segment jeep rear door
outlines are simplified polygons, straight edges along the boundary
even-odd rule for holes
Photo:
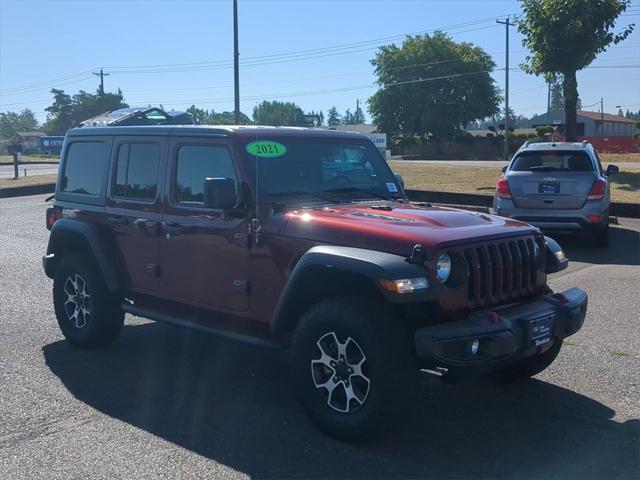
[[[111,167],[105,214],[105,221],[108,227],[112,229],[117,246],[121,253],[132,289],[143,292],[157,290],[160,280],[160,255],[161,187],[163,183],[165,161],[167,154],[167,139],[160,137],[127,137],[114,138]]]
[[[162,277],[161,294],[165,298],[202,307],[230,311],[246,311],[249,306],[249,273],[248,220],[244,218],[235,218],[225,215],[222,211],[205,208],[203,202],[204,180],[208,178],[230,178],[235,182],[238,195],[241,191],[228,139],[178,137],[171,140],[169,169],[165,183],[165,209],[162,220]]]
[[[597,168],[587,152],[580,150],[573,151],[563,150],[551,150],[549,151],[525,151],[518,154],[513,160],[506,173],[506,177],[510,187],[514,204],[519,208],[552,209],[580,209],[586,201],[590,190],[598,176]]]

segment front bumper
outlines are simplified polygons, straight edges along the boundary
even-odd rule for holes
[[[588,298],[584,290],[572,288],[559,295],[549,293],[531,302],[496,308],[490,311],[476,312],[463,320],[445,323],[418,329],[415,333],[415,347],[417,358],[422,366],[429,367],[498,369],[510,363],[539,354],[547,350],[555,342],[563,339],[577,332],[582,326],[586,314]],[[551,332],[541,342],[538,331],[532,332],[532,321],[543,319],[553,317],[551,323]]]

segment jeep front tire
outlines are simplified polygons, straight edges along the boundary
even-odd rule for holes
[[[120,296],[110,293],[104,280],[92,257],[86,254],[71,254],[63,256],[54,276],[53,292],[55,312],[60,329],[67,340],[77,346],[84,348],[93,348],[107,345],[114,341],[120,333],[124,322],[124,312],[120,309]]]
[[[411,410],[417,390],[418,369],[413,360],[410,339],[401,322],[383,305],[363,299],[350,297],[325,300],[311,307],[302,317],[295,334],[292,349],[292,365],[293,385],[306,413],[319,428],[330,436],[346,440],[354,440],[378,434],[398,425]]]

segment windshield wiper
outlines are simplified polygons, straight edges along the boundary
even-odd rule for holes
[[[286,190],[288,191],[276,192],[272,192],[264,194],[265,197],[288,197],[305,196],[309,196],[331,203],[336,204],[340,202],[334,198],[322,195],[314,192],[299,190]]]
[[[357,192],[361,192],[387,201],[392,200],[403,201],[404,199],[402,197],[390,195],[386,195],[371,191],[360,187],[354,186],[348,186],[327,190],[325,192],[338,193]]]

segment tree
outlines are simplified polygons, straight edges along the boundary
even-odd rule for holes
[[[212,109],[211,111],[199,108],[193,105],[187,109],[186,112],[191,114],[197,124],[208,125],[230,125],[235,124],[235,117],[234,112],[229,111],[221,112],[216,112]],[[241,112],[240,116],[241,120],[241,124],[245,125],[252,123],[248,116]]]
[[[348,107],[342,117],[342,124],[346,125],[350,125],[354,123],[353,120],[353,115],[350,110]]]
[[[352,124],[364,124],[365,122],[365,116],[363,112],[361,107],[358,104],[352,118]]]
[[[54,97],[53,104],[45,109],[48,113],[47,120],[43,126],[45,132],[51,135],[64,135],[66,131],[86,120],[106,112],[128,107],[128,106],[123,100],[123,93],[118,89],[117,93],[93,94],[81,90],[81,91],[71,97],[62,90],[52,89],[51,92]]]
[[[564,109],[564,97],[562,88],[562,81],[556,80],[551,83],[550,90],[551,90],[551,94],[550,109]]]
[[[341,117],[337,110],[338,109],[334,106],[329,109],[327,116],[327,125],[330,127],[334,127],[341,124]]]
[[[287,126],[305,126],[305,120],[304,112],[294,103],[290,102],[268,101],[264,101],[254,108],[253,117],[255,123],[262,125]]]
[[[20,112],[6,112],[0,113],[0,139],[10,140],[19,132],[24,132],[37,130],[38,126],[38,122],[33,112],[29,109],[25,109]]]
[[[631,4],[630,0],[521,0],[524,16],[519,22],[518,31],[524,35],[523,43],[532,53],[522,66],[526,72],[537,75],[562,75],[565,116],[565,135],[567,141],[576,141],[578,91],[577,87],[576,72],[586,67],[611,44],[617,44],[625,39],[633,30],[633,25],[626,26],[620,33],[612,33],[617,18]]]
[[[495,82],[489,74],[495,67],[493,60],[484,50],[467,42],[457,43],[444,33],[437,32],[432,35],[408,36],[400,47],[394,44],[381,47],[372,61],[380,88],[369,100],[369,109],[378,130],[390,134],[402,133],[407,136],[433,137],[439,147],[441,140],[453,139],[468,123],[488,117],[498,112],[500,97]]]
[[[72,101],[71,96],[58,89],[52,89],[51,92],[53,94],[54,98],[53,104],[45,109],[48,113],[46,122],[44,123],[43,128],[48,135],[64,135],[68,129],[72,128],[73,124],[72,119]]]

